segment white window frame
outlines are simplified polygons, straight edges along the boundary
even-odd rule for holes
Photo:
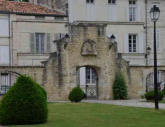
[[[137,34],[128,34],[128,51],[129,53],[137,53],[138,52],[138,35]],[[130,36],[131,36],[131,40],[130,40]],[[134,44],[134,40],[135,40],[135,44]],[[135,36],[135,39],[134,39],[134,36]],[[131,41],[131,42],[130,42]]]
[[[91,67],[86,67],[85,70],[86,79],[84,80],[86,80],[86,84],[95,85],[96,85],[96,74],[95,70]],[[89,79],[88,77],[89,75]]]
[[[0,73],[0,94],[5,94],[8,90],[11,84],[10,78],[10,74],[8,73]]]
[[[130,0],[128,1],[129,3],[129,15],[128,13],[129,17],[129,21],[131,22],[135,22],[137,19],[137,3],[136,5],[137,1],[135,0]]]
[[[108,0],[108,4],[116,4],[116,0]]]
[[[86,3],[89,4],[94,4],[95,2],[95,0],[86,0]]]
[[[36,53],[45,53],[45,38],[46,36],[45,36],[45,33],[35,33],[35,41],[36,43],[35,44],[36,44]],[[38,47],[38,51],[37,51],[37,36],[40,37],[38,38],[39,40],[38,40],[38,44],[39,44],[38,46],[40,47]],[[43,35],[43,40],[41,40],[41,35]],[[43,45],[42,45],[42,41],[43,41]],[[43,46],[43,47],[42,46]]]

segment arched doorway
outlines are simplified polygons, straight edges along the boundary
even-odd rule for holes
[[[146,80],[146,92],[150,91],[154,89],[154,73],[152,72],[148,74]],[[158,75],[157,73],[158,78],[157,76],[158,82],[158,86],[161,91],[165,86],[165,71],[158,71]]]
[[[78,72],[79,82],[80,88],[83,90],[86,96],[86,98],[93,98],[93,99],[98,97],[98,76],[95,68],[94,68],[90,66],[83,66],[85,67],[80,67],[78,71],[79,73]]]

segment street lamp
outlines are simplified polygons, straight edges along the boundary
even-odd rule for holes
[[[157,76],[157,53],[156,48],[157,50],[156,45],[156,23],[159,18],[160,14],[160,10],[159,7],[158,7],[155,5],[154,4],[150,11],[150,15],[151,19],[154,23],[154,43],[153,47],[154,51],[154,89],[155,103],[155,109],[159,109],[158,100],[158,91]]]
[[[116,37],[112,34],[110,38],[111,42],[114,43],[115,43],[115,41]]]

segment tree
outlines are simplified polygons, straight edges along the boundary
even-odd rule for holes
[[[0,124],[4,125],[17,124],[30,124],[43,123],[47,121],[47,115],[48,111],[47,106],[47,98],[46,91],[41,87],[34,81],[29,77],[27,76],[19,76],[14,84],[3,97],[0,103]]]
[[[115,77],[115,80],[113,84],[113,95],[114,99],[126,99],[127,97],[127,89],[124,77],[122,73],[120,72],[121,73],[117,73]]]

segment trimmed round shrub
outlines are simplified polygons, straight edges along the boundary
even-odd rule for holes
[[[83,99],[84,95],[84,94],[80,87],[76,87],[72,89],[69,94],[69,97],[68,97],[71,102],[79,102]]]
[[[147,100],[151,101],[155,99],[154,95],[154,91],[150,91],[146,93],[145,96],[146,100]],[[163,96],[163,92],[159,91],[158,92],[158,100],[162,100],[164,95]]]
[[[14,84],[3,97],[0,104],[0,124],[4,125],[8,125],[29,124],[34,124],[43,123],[47,121],[48,112],[47,105],[47,96],[45,90],[41,87],[34,81],[30,78],[30,77],[22,75],[24,76],[19,76]]]
[[[127,99],[127,90],[126,83],[124,77],[122,73],[117,73],[115,77],[115,79],[113,85],[113,96],[115,100],[120,99]]]

